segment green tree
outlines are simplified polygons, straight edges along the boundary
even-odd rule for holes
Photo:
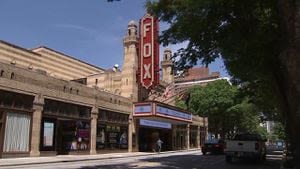
[[[234,121],[234,126],[236,127],[236,131],[239,132],[245,132],[256,133],[260,133],[259,125],[261,121],[260,116],[259,110],[257,106],[256,106],[252,103],[250,103],[248,98],[247,97],[245,98],[238,98],[235,105],[234,105],[228,109],[228,112],[231,112],[233,121]]]
[[[296,148],[300,149],[300,138],[297,134],[297,128],[300,128],[300,116],[296,115],[300,112],[300,90],[299,86],[300,82],[299,74],[300,62],[300,5],[299,1],[270,0],[266,1],[256,0],[245,1],[235,0],[160,0],[156,1],[148,1],[147,8],[149,12],[154,14],[161,20],[170,24],[170,28],[163,32],[160,40],[164,45],[180,43],[187,41],[188,43],[187,47],[179,50],[175,55],[180,57],[177,63],[177,68],[182,68],[196,64],[200,62],[206,65],[212,62],[218,57],[222,57],[229,74],[255,99],[251,100],[266,110],[265,112],[279,113],[283,113],[286,121],[286,125],[290,140],[297,146],[293,146],[298,158],[300,158],[300,150],[296,151]]]
[[[176,106],[185,110],[187,109],[187,104],[186,106],[185,101],[178,99],[177,100],[176,98],[175,103]]]
[[[189,91],[190,97],[189,105],[188,109],[198,115],[208,117],[209,123],[209,131],[215,134],[220,134],[223,138],[233,127],[230,122],[229,115],[227,109],[231,107],[234,103],[234,98],[236,93],[236,89],[232,86],[225,80],[220,80],[218,81],[212,82],[208,84],[204,87],[197,87],[193,88]]]
[[[276,139],[285,140],[286,140],[286,134],[283,124],[278,122],[279,123],[275,123],[274,129],[274,133],[272,134],[274,134]]]
[[[259,132],[258,128],[260,121],[259,114],[259,110],[253,103],[249,103],[249,99],[243,97],[237,87],[229,84],[226,80],[219,80],[207,84],[206,86],[197,86],[189,90],[190,97],[188,106],[187,108],[195,114],[202,116],[208,117],[209,123],[209,131],[216,135],[219,134],[224,138],[231,135],[236,132]],[[179,102],[178,100],[179,105],[184,108],[183,101]]]

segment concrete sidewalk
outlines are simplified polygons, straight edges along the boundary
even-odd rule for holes
[[[157,153],[149,152],[130,152],[132,153],[126,152],[128,153],[109,153],[105,154],[87,155],[62,155],[46,157],[32,157],[18,158],[14,158],[0,159],[0,167],[4,167],[22,165],[41,164],[48,163],[67,162],[78,161],[99,160],[110,159],[119,158],[123,158],[139,156],[144,156],[157,155]],[[188,150],[170,151],[162,152],[159,154],[164,154],[180,152],[195,151],[200,151],[200,149],[190,149]]]

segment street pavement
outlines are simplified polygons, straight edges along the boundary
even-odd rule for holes
[[[46,169],[114,169],[180,169],[250,169],[280,169],[281,157],[280,152],[272,152],[272,154],[267,155],[267,160],[264,162],[258,162],[243,160],[239,160],[232,164],[225,163],[225,155],[213,155],[215,154],[202,155],[201,150],[192,150],[186,151],[163,152],[159,154],[155,153],[128,153],[108,154],[84,156],[67,156],[45,157],[32,158],[10,159],[0,159],[0,169],[18,169],[22,168],[35,169],[41,168]],[[22,163],[25,159],[26,163]],[[15,165],[12,161],[15,160]]]
[[[111,159],[115,159],[131,157],[142,156],[146,156],[148,157],[157,155],[157,153],[147,152],[135,152],[127,153],[123,152],[125,153],[108,153],[104,154],[88,155],[62,155],[43,157],[34,157],[14,158],[6,158],[0,159],[0,167],[4,167],[17,166],[23,165],[25,166],[37,164],[42,164],[47,163],[45,164],[53,163],[68,162],[83,161],[102,160]],[[160,154],[170,154],[174,153],[185,152],[200,151],[200,149],[189,149],[191,150],[173,151],[163,152]]]

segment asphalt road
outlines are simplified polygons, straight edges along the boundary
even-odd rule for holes
[[[53,163],[47,164],[25,165],[10,167],[8,168],[23,169],[27,168],[34,169],[76,169],[140,169],[203,169],[280,169],[280,165],[281,159],[279,154],[268,155],[266,161],[261,163],[252,161],[239,160],[232,164],[226,163],[224,155],[213,155],[209,154],[204,156],[201,152],[193,151],[195,152],[181,152],[169,154],[159,154],[148,156],[133,157],[113,159],[97,160],[84,161],[66,162]],[[0,167],[2,169],[4,168]]]

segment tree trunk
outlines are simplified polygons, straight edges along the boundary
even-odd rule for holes
[[[300,163],[296,164],[296,161],[300,161],[300,143],[299,134],[297,134],[297,130],[300,129],[300,4],[299,0],[279,0],[279,5],[281,20],[281,27],[283,40],[282,41],[283,52],[279,55],[279,59],[281,63],[282,74],[281,75],[283,80],[282,83],[282,87],[284,90],[282,94],[285,97],[286,109],[285,115],[288,132],[289,137],[293,148],[293,152],[295,156],[295,162],[296,168],[300,168]]]

